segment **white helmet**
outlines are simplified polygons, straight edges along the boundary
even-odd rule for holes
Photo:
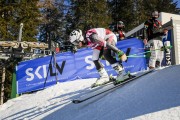
[[[73,30],[70,34],[69,39],[72,44],[77,45],[80,43],[78,42],[82,42],[84,39],[83,34],[82,36],[82,32],[79,28],[78,30]]]

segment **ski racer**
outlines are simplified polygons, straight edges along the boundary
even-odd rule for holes
[[[103,28],[96,28],[92,29],[86,30],[85,39],[83,38],[82,31],[80,30],[75,30],[71,32],[69,38],[71,43],[75,45],[79,45],[79,47],[81,47],[83,42],[88,46],[92,48],[93,50],[92,59],[100,76],[100,77],[95,83],[95,85],[101,85],[106,83],[109,82],[109,76],[107,72],[101,63],[99,59],[103,55],[105,59],[106,60],[110,63],[112,67],[117,73],[118,74],[116,80],[118,81],[122,81],[128,78],[129,78],[129,74],[126,73],[123,67],[113,56],[116,55],[113,53],[116,53],[122,62],[122,61],[126,61],[127,57],[125,53],[121,50],[120,50],[115,46],[117,42],[117,38],[115,34],[111,31],[107,29]]]
[[[149,49],[152,50],[151,55],[149,61],[149,68],[152,69],[156,67],[156,63],[158,62],[158,67],[161,66],[162,61],[164,57],[164,51],[160,49],[163,48],[162,36],[167,34],[168,30],[167,29],[163,29],[161,23],[156,19],[160,16],[159,15],[158,11],[154,11],[153,13],[152,11],[152,17],[145,22],[144,25],[143,37],[144,43],[147,48],[151,48]]]

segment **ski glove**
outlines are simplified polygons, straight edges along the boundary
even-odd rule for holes
[[[127,59],[126,53],[125,55],[124,52],[120,50],[117,52],[119,58],[120,58],[121,61],[126,61]]]
[[[172,47],[173,46],[163,46],[163,48],[162,46],[160,50],[162,51],[169,52]]]
[[[100,58],[103,60],[105,60],[105,58],[103,54]]]

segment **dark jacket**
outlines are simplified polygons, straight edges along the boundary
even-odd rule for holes
[[[164,35],[164,34],[161,23],[157,20],[155,19],[156,20],[150,19],[148,20],[144,23],[143,38],[143,39],[147,39],[148,41],[152,39],[157,38],[163,35]]]

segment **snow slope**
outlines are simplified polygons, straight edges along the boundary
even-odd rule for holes
[[[23,95],[15,99],[10,100],[4,104],[0,106],[0,119],[3,120],[32,120],[30,119],[37,120],[41,119],[46,120],[122,120],[126,119],[141,120],[167,120],[171,119],[176,120],[180,120],[180,65],[169,67],[156,71],[129,83],[125,85],[113,92],[88,101],[80,104],[75,104],[71,103],[72,99],[90,90],[90,85],[95,82],[96,79],[77,80],[69,82],[61,83],[38,92],[31,94]]]

